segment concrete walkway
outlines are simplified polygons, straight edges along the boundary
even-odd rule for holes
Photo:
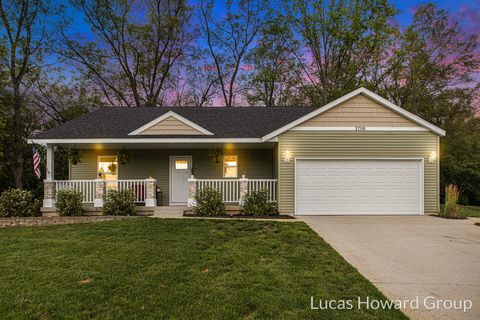
[[[350,263],[355,267],[390,299],[415,299],[419,297],[419,308],[408,308],[403,311],[413,319],[480,319],[480,226],[473,226],[475,219],[461,220],[450,220],[427,216],[407,217],[344,216],[340,217],[326,216],[318,217],[299,217],[331,245]],[[437,303],[439,299],[456,301],[471,300],[473,305],[470,311],[446,310],[442,301],[439,309],[429,310],[430,302]],[[424,299],[429,296],[433,297],[424,303]]]

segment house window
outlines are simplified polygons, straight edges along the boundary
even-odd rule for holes
[[[118,164],[117,157],[115,156],[99,156],[98,159],[98,164],[97,168],[98,178],[99,178],[107,180],[117,180],[118,176]]]
[[[188,160],[175,160],[175,169],[180,170],[184,170],[188,169]]]
[[[235,155],[226,155],[225,157],[224,155],[223,168],[223,177],[226,178],[237,178],[238,174],[238,165],[237,156]]]

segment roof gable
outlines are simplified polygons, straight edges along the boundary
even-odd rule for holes
[[[296,126],[301,128],[312,127],[354,127],[358,126],[373,127],[415,127],[420,128],[418,124],[394,111],[384,106],[364,95],[357,95],[322,113]]]
[[[170,111],[151,121],[137,129],[129,133],[129,135],[214,135],[211,132],[172,111]]]
[[[331,102],[326,105],[315,110],[266,135],[262,137],[262,141],[267,141],[278,135],[299,125],[339,105],[359,95],[362,95],[384,107],[417,124],[421,127],[425,128],[441,136],[445,136],[445,131],[410,112],[394,104],[371,91],[365,88],[360,88]]]

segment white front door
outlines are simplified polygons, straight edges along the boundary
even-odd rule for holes
[[[192,156],[170,156],[170,204],[186,204],[188,196],[188,179],[191,175],[192,161]]]
[[[296,199],[296,215],[345,215],[401,214],[423,214],[422,200],[423,184],[423,161],[415,159],[402,159],[398,160],[392,159],[358,159],[354,160],[336,159],[297,159],[296,164]]]

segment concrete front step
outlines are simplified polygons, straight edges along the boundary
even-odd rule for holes
[[[161,212],[164,211],[176,211],[180,210],[181,211],[187,210],[190,208],[187,206],[155,206],[157,207],[152,207],[153,211]]]

